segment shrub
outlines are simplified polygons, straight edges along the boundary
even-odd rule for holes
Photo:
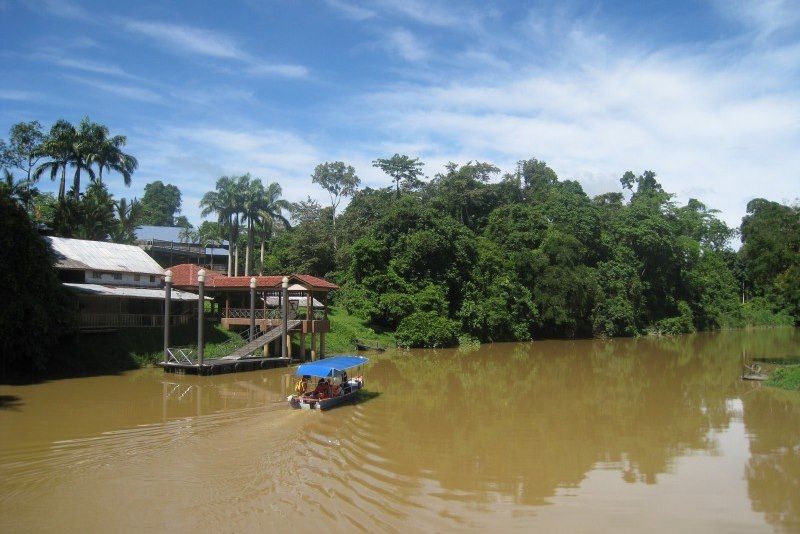
[[[395,334],[399,346],[413,348],[429,348],[452,347],[457,345],[460,332],[458,323],[448,318],[433,312],[415,312],[402,320],[399,325]]]
[[[678,316],[663,319],[654,324],[647,332],[652,335],[676,335],[690,333],[695,331],[692,311],[688,304],[684,301],[678,302]]]

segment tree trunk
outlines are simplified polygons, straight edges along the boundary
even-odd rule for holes
[[[263,238],[262,237],[260,248],[260,262],[259,275],[263,275],[264,258],[265,246],[265,242]]]
[[[234,262],[234,276],[239,276],[239,254],[238,239],[235,247]]]
[[[229,217],[229,233],[228,256],[228,260],[227,275],[230,277],[232,274],[232,265],[233,255],[232,257],[233,249],[233,230],[232,217]]]
[[[335,207],[332,211],[332,224],[333,238],[333,242],[334,254],[337,250],[338,246],[338,241],[336,231],[336,218]]]
[[[251,253],[253,246],[253,229],[252,220],[248,217],[248,237],[246,250],[245,257],[245,268],[244,275],[249,277],[250,271],[250,263]]]
[[[73,186],[74,188],[74,199],[79,202],[79,194],[81,178],[80,174],[81,168],[80,163],[78,163],[75,173]]]
[[[66,170],[66,166],[62,166],[62,174],[60,183],[59,188],[58,196],[59,200],[63,200],[65,197],[65,187],[66,179],[65,174]]]

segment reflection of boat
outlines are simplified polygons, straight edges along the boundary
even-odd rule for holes
[[[355,398],[363,387],[363,376],[360,375],[349,379],[346,372],[351,369],[360,367],[369,361],[366,357],[358,356],[338,356],[303,364],[297,367],[295,375],[300,377],[295,386],[295,394],[287,396],[287,400],[292,407],[303,409],[315,409],[324,410]],[[313,378],[318,378],[317,387],[311,392],[307,392],[308,382]]]
[[[385,348],[380,347],[379,343],[376,341],[374,346],[369,345],[365,342],[356,338],[354,341],[356,348],[356,350],[361,351],[369,351],[371,350],[381,352],[385,351]]]

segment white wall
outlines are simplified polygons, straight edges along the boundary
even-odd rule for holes
[[[95,284],[144,287],[160,287],[162,279],[160,275],[152,275],[144,274],[138,275],[139,279],[136,281],[136,275],[132,273],[116,273],[122,278],[116,279],[114,273],[103,271],[99,273],[99,278],[93,276],[99,272],[95,271],[87,270],[85,273],[85,279],[86,283]],[[151,281],[151,276],[153,276],[153,281]]]

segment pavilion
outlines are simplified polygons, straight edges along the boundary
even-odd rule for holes
[[[256,326],[263,331],[280,326],[282,319],[282,281],[285,275],[255,276],[230,276],[207,269],[204,286],[206,297],[212,299],[212,313],[219,317],[220,322],[226,329],[245,328],[250,326],[250,299],[251,279],[255,280],[257,303],[254,316]],[[293,274],[287,276],[289,280],[288,301],[289,319],[302,319],[296,328],[288,333],[287,347],[291,347],[292,336],[296,333],[301,358],[306,359],[306,335],[310,336],[310,351],[312,361],[325,355],[325,337],[330,328],[328,317],[328,293],[339,288],[336,284],[311,275]],[[190,264],[180,264],[168,268],[172,272],[174,289],[197,292],[198,286],[197,276],[201,266]],[[279,352],[280,342],[279,338],[272,350],[274,355]],[[268,345],[264,350],[265,356],[270,352]]]

